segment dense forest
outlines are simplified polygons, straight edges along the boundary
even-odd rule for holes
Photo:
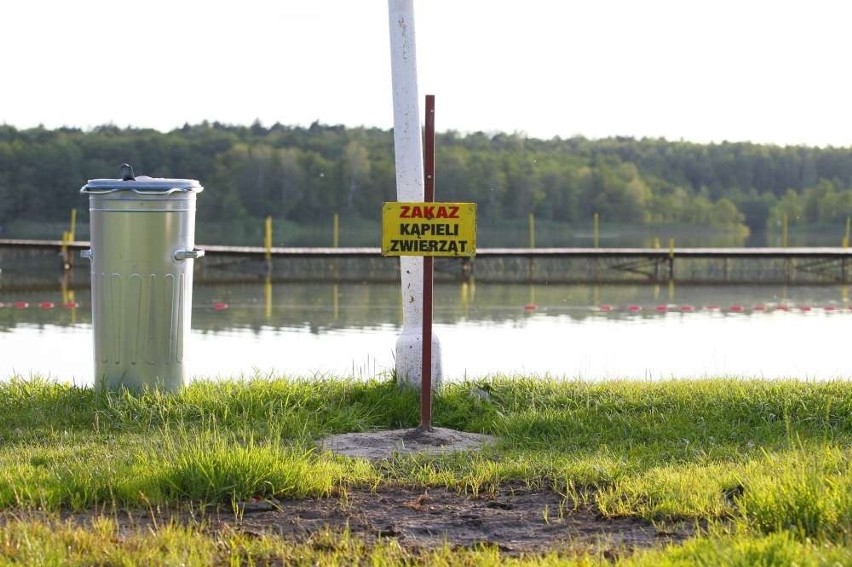
[[[700,144],[652,139],[613,138],[596,140],[582,138],[539,140],[516,134],[461,134],[449,131],[437,135],[436,183],[439,200],[477,202],[479,223],[521,220],[534,213],[536,219],[565,223],[587,223],[596,212],[605,223],[680,224],[728,230],[762,231],[786,217],[791,224],[843,224],[852,214],[852,148],[781,147],[743,143]],[[78,191],[88,178],[117,178],[119,163],[130,162],[138,174],[199,179],[206,188],[197,210],[200,221],[211,221],[271,217],[307,225],[328,218],[330,211],[375,222],[379,218],[382,201],[395,200],[395,186],[392,131],[314,124],[307,128],[272,125],[235,126],[204,122],[163,133],[154,130],[103,126],[85,131],[77,129],[21,129],[0,125],[0,226],[20,221],[62,221],[72,208],[85,208],[85,200]]]

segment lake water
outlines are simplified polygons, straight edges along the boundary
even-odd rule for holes
[[[846,286],[747,286],[549,285],[440,283],[435,288],[434,329],[441,342],[444,379],[450,381],[500,374],[589,379],[653,379],[721,376],[774,378],[828,379],[852,377],[852,363],[847,355],[852,331],[852,316]],[[262,279],[228,282],[196,281],[187,361],[191,376],[207,379],[264,376],[351,376],[365,378],[388,374],[394,366],[393,353],[401,322],[399,285],[390,283],[273,282]],[[91,307],[87,271],[77,266],[69,283],[52,270],[37,277],[6,262],[0,284],[0,377],[40,375],[88,386],[93,380]]]

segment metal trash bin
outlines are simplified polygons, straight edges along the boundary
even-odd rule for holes
[[[91,283],[94,347],[95,389],[140,391],[151,388],[172,392],[180,390],[186,378],[185,349],[191,325],[192,290],[194,260],[205,254],[194,247],[196,194],[204,190],[198,180],[134,177],[132,167],[125,164],[121,168],[122,179],[92,179],[79,192],[89,196],[91,249],[82,253],[91,260]]]

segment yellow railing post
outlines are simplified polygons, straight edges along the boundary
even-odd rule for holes
[[[265,220],[265,231],[264,240],[265,256],[267,261],[271,261],[272,234],[272,216],[267,216]]]
[[[594,213],[593,218],[593,247],[598,249],[599,245],[599,223],[600,219],[598,213]]]
[[[333,247],[335,248],[339,247],[339,214],[334,212],[333,221]]]
[[[846,228],[845,235],[843,239],[842,246],[844,248],[848,248],[850,240],[850,221],[852,221],[852,218],[848,217],[846,219]]]

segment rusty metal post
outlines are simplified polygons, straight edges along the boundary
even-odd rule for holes
[[[425,431],[431,431],[432,357],[433,292],[433,282],[434,260],[433,256],[425,256],[423,266],[423,312],[421,388],[421,417],[420,430]],[[426,95],[424,158],[424,202],[433,202],[435,198],[435,159],[435,95]]]

